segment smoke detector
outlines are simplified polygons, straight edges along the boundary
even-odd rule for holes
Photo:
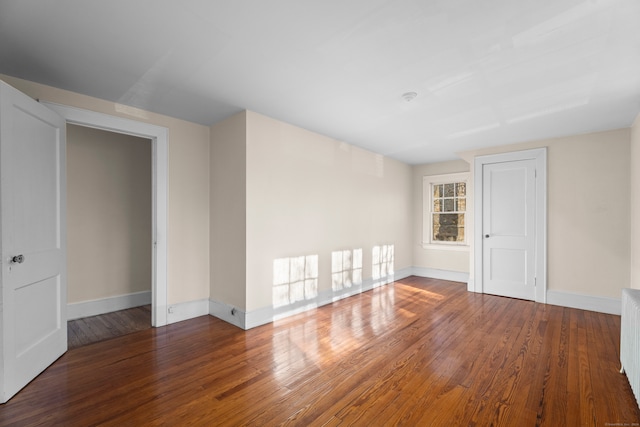
[[[406,102],[410,102],[412,101],[417,97],[417,93],[415,92],[407,92],[403,94],[402,93],[402,97]]]

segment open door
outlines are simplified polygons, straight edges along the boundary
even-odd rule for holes
[[[67,350],[66,281],[66,196],[65,161],[66,157],[65,120],[49,109],[0,80],[0,213],[1,265],[0,282],[1,290],[0,313],[0,402],[4,403],[58,358]]]

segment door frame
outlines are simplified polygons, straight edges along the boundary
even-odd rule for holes
[[[535,302],[546,303],[547,293],[547,147],[533,149],[474,157],[474,245],[474,271],[473,292],[484,293],[483,278],[483,231],[482,227],[483,221],[483,168],[485,164],[500,163],[524,160],[534,160],[536,164],[535,215],[535,278]]]
[[[61,115],[67,123],[150,139],[152,143],[152,284],[152,326],[157,327],[167,325],[167,204],[168,182],[168,129],[160,126],[96,112],[49,102],[41,101],[41,103]]]

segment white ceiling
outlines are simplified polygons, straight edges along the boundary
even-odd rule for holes
[[[453,159],[456,152],[481,147],[630,126],[640,111],[640,0],[235,0],[0,0],[0,73],[13,76],[200,123],[209,126],[245,108],[413,164]],[[419,93],[415,100],[406,103],[401,94],[411,91]]]

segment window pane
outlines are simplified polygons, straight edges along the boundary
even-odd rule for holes
[[[451,184],[444,184],[444,196],[447,197],[454,197],[455,193],[454,188],[455,190],[455,184],[453,183],[449,183]]]
[[[435,199],[434,202],[433,211],[436,212],[441,212],[442,210],[442,199]]]
[[[456,195],[462,197],[466,196],[466,183],[457,183],[456,186]]]
[[[433,214],[432,235],[434,241],[461,242],[464,241],[464,214]]]
[[[443,194],[442,189],[443,185],[441,184],[437,185],[433,185],[433,197],[435,198],[442,197]]]
[[[455,206],[454,199],[444,199],[444,212],[451,212],[455,211]]]
[[[466,200],[465,198],[462,198],[458,199],[457,207],[457,211],[463,212],[466,211]]]
[[[432,240],[435,241],[442,241],[442,237],[441,237],[439,232],[440,226],[440,214],[433,214],[432,217]]]

